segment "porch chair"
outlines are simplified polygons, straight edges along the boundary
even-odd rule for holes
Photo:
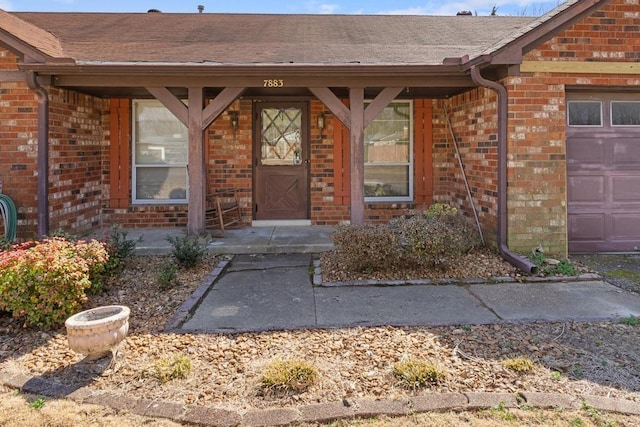
[[[238,193],[239,189],[231,189],[219,190],[207,197],[207,205],[205,217],[205,223],[207,229],[213,227],[220,228],[223,233],[226,227],[241,222],[241,216],[238,197]]]

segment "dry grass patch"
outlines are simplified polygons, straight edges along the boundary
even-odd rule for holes
[[[165,383],[175,379],[186,379],[191,371],[191,360],[186,356],[181,353],[170,358],[165,358],[154,364],[153,369],[153,375],[163,383]]]
[[[259,379],[260,387],[268,391],[287,392],[300,392],[305,390],[317,381],[317,369],[313,366],[302,360],[290,359],[292,360],[276,360],[267,365]]]
[[[513,358],[506,359],[502,361],[503,366],[508,369],[518,373],[522,373],[531,372],[535,367],[534,363],[531,359],[523,357],[517,357]]]
[[[396,363],[393,367],[392,374],[402,386],[410,388],[417,388],[426,386],[437,385],[443,382],[447,376],[447,372],[443,369],[434,364],[415,359],[411,359],[406,361]]]
[[[65,427],[88,426],[115,427],[136,427],[144,425],[159,427],[175,427],[183,425],[170,420],[140,416],[98,405],[80,404],[67,400],[43,397],[20,393],[0,385],[0,426],[7,427],[37,427],[48,426]]]

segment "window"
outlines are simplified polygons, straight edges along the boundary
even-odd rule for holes
[[[640,125],[640,102],[630,102],[612,101],[611,106],[611,121],[613,126],[636,126]]]
[[[133,105],[133,172],[132,176],[133,186],[133,203],[187,203],[187,194],[188,130],[177,118],[158,101],[146,100],[134,100]]]
[[[568,126],[602,126],[602,103],[598,101],[572,101],[568,103]]]
[[[365,201],[411,201],[413,197],[413,130],[412,105],[411,101],[394,101],[387,106],[365,130],[364,176],[365,182]]]

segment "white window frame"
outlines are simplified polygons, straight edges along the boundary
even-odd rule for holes
[[[622,104],[640,104],[640,101],[632,100],[623,100],[613,99],[609,101],[609,123],[612,128],[636,128],[640,127],[640,124],[613,124],[613,107],[615,103]]]
[[[567,102],[566,121],[568,127],[577,128],[603,128],[605,123],[604,108],[604,102],[601,100],[586,99],[582,100],[578,99],[575,99]],[[571,104],[577,104],[580,103],[595,103],[599,104],[600,108],[600,125],[576,125],[570,123],[570,109]]]
[[[364,163],[365,169],[367,165],[376,166],[408,166],[408,196],[382,196],[378,197],[370,196],[369,197],[365,196],[364,201],[367,202],[387,202],[391,203],[396,202],[412,202],[414,199],[414,120],[414,106],[412,100],[395,100],[387,105],[402,103],[408,104],[410,113],[409,124],[409,133],[408,162],[373,163],[366,162]],[[372,101],[367,99],[366,103],[367,105]]]
[[[188,162],[180,162],[168,164],[163,163],[159,164],[142,164],[138,165],[136,159],[136,145],[137,141],[136,128],[136,122],[137,106],[142,104],[164,106],[160,101],[148,99],[133,99],[131,111],[132,117],[131,121],[132,135],[131,142],[132,160],[131,176],[132,184],[132,204],[139,205],[161,205],[184,204],[188,203],[189,184],[188,177]],[[173,168],[184,168],[185,172],[185,181],[186,185],[185,194],[185,198],[175,199],[137,199],[137,172],[138,168],[162,168],[160,167]],[[188,160],[188,141],[186,141],[187,155]]]

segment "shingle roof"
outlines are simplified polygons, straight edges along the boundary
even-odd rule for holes
[[[48,32],[15,16],[7,13],[2,12],[0,15],[0,29],[10,29],[11,34],[25,43],[35,48],[44,54],[54,57],[59,57],[63,54],[60,42],[56,37]]]
[[[260,64],[412,64],[439,65],[445,58],[467,56],[474,58],[535,20],[530,17],[479,16],[289,15],[235,14],[176,14],[154,13],[135,14],[77,13],[12,13],[16,17],[43,30],[56,37],[45,36],[40,32],[26,40],[33,46],[54,57],[73,58],[77,63],[118,62]],[[60,49],[51,49],[52,40],[59,40]],[[4,21],[0,20],[0,27],[10,31]]]

